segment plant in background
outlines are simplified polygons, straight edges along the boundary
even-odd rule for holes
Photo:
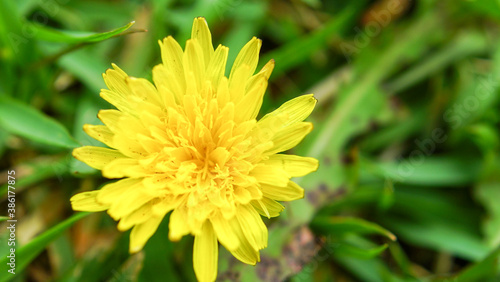
[[[303,198],[304,190],[289,179],[293,177],[302,176],[318,169],[317,159],[277,153],[283,152],[297,145],[313,128],[312,124],[304,121],[313,110],[317,100],[311,95],[304,95],[289,101],[257,121],[257,117],[274,63],[272,59],[255,75],[261,43],[255,36],[241,50],[235,61],[228,78],[224,74],[229,48],[219,45],[214,51],[210,32],[204,18],[196,18],[193,23],[192,34],[183,51],[178,43],[170,36],[160,42],[163,63],[153,68],[153,84],[146,80],[130,77],[115,65],[103,75],[109,90],[102,90],[101,96],[119,110],[101,110],[98,115],[105,125],[84,125],[86,133],[111,148],[87,146],[75,149],[73,155],[93,168],[100,169],[105,178],[123,178],[98,190],[80,193],[71,198],[72,209],[82,211],[107,211],[112,218],[119,221],[118,230],[125,231],[132,228],[129,251],[133,253],[140,251],[167,213],[171,212],[169,226],[169,239],[176,242],[189,233],[195,236],[193,258],[195,273],[200,281],[214,281],[217,275],[218,241],[242,262],[253,265],[260,260],[259,251],[267,246],[268,232],[260,216],[275,217],[285,208],[276,201],[289,201]]]

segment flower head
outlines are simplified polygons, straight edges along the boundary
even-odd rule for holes
[[[153,68],[153,84],[144,79],[130,77],[115,65],[103,75],[108,89],[102,90],[101,96],[118,109],[102,110],[97,115],[105,125],[84,125],[86,133],[111,148],[86,146],[75,149],[72,155],[94,168],[102,170],[103,177],[121,179],[98,190],[80,193],[71,198],[72,209],[83,211],[107,211],[112,218],[119,221],[117,229],[124,231],[133,228],[130,237],[130,253],[140,251],[166,215],[170,212],[169,239],[175,241],[188,234],[195,236],[193,259],[195,273],[200,281],[213,281],[217,277],[218,241],[242,262],[253,265],[259,261],[259,251],[267,246],[268,232],[260,216],[277,217],[284,208],[278,201],[289,201],[303,198],[304,190],[289,179],[305,175],[317,169],[317,159],[277,153],[283,152],[297,145],[313,128],[312,123],[302,122],[312,111],[317,100],[311,95],[304,95],[289,101],[257,121],[257,117],[274,63],[270,61],[255,75],[262,40],[253,37],[240,51],[232,67],[229,77],[224,75],[229,48],[219,45],[214,51],[210,32],[204,18],[195,18],[191,35],[184,49],[170,36],[160,42],[162,63]]]

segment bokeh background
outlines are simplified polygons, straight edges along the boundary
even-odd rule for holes
[[[86,136],[82,130],[83,123],[98,124],[97,111],[112,107],[99,97],[100,88],[105,88],[101,74],[114,62],[130,75],[151,79],[151,68],[160,62],[158,40],[172,34],[182,45],[189,36],[193,18],[203,16],[208,20],[216,46],[220,43],[230,47],[229,62],[233,61],[239,49],[254,35],[263,40],[260,66],[272,58],[277,62],[261,113],[270,112],[288,99],[307,93],[315,93],[319,104],[310,118],[316,128],[293,153],[319,158],[319,171],[297,181],[307,190],[305,199],[288,204],[282,217],[265,221],[270,230],[269,247],[261,253],[262,260],[255,268],[236,261],[221,247],[218,279],[230,281],[443,281],[499,281],[500,209],[499,97],[500,69],[500,3],[495,0],[381,0],[375,1],[263,0],[137,1],[31,0],[0,0],[0,213],[2,222],[0,234],[0,281],[124,281],[195,281],[192,265],[192,237],[186,237],[176,244],[168,241],[168,218],[164,221],[142,252],[128,255],[128,233],[116,231],[116,224],[106,213],[76,214],[71,210],[69,198],[77,192],[96,189],[107,182],[99,173],[71,157],[71,149],[81,145],[102,145]],[[16,170],[16,276],[7,273],[8,233],[6,228],[8,177],[9,170]]]

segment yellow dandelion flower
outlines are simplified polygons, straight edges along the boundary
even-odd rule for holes
[[[274,63],[272,59],[255,75],[262,40],[253,37],[240,51],[232,67],[229,77],[224,75],[229,48],[219,45],[214,51],[210,31],[204,18],[195,18],[191,38],[186,42],[185,50],[170,36],[160,42],[162,63],[153,68],[153,84],[144,79],[130,77],[115,65],[103,75],[108,89],[103,89],[100,96],[118,109],[102,110],[97,115],[105,125],[84,125],[84,132],[111,148],[85,146],[73,150],[74,157],[101,171],[104,177],[121,179],[98,190],[80,193],[71,198],[72,209],[80,211],[106,211],[112,218],[118,221],[118,230],[125,231],[132,228],[130,236],[130,253],[140,251],[169,211],[169,239],[176,242],[189,233],[194,236],[193,264],[197,278],[201,281],[216,280],[218,259],[218,241],[241,262],[253,265],[260,260],[259,251],[267,246],[268,232],[261,217],[276,217],[284,208],[278,201],[289,201],[303,198],[304,190],[289,179],[305,175],[316,170],[318,163],[317,159],[277,153],[286,151],[298,144],[313,128],[311,123],[302,121],[313,111],[316,101],[312,94],[292,99],[257,121],[257,117]]]

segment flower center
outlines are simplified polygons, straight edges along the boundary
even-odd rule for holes
[[[251,131],[255,126],[255,120],[243,122],[238,124],[234,122],[234,105],[230,102],[220,106],[215,98],[204,99],[193,95],[185,95],[182,106],[168,108],[163,119],[164,125],[164,134],[156,136],[163,144],[161,151],[155,154],[155,160],[149,168],[153,170],[156,177],[160,177],[166,184],[163,191],[167,194],[180,196],[184,198],[181,204],[190,209],[203,209],[209,213],[200,214],[201,219],[210,213],[219,210],[233,210],[237,203],[247,203],[253,199],[260,199],[263,195],[258,191],[256,179],[250,175],[260,156],[252,139]]]

